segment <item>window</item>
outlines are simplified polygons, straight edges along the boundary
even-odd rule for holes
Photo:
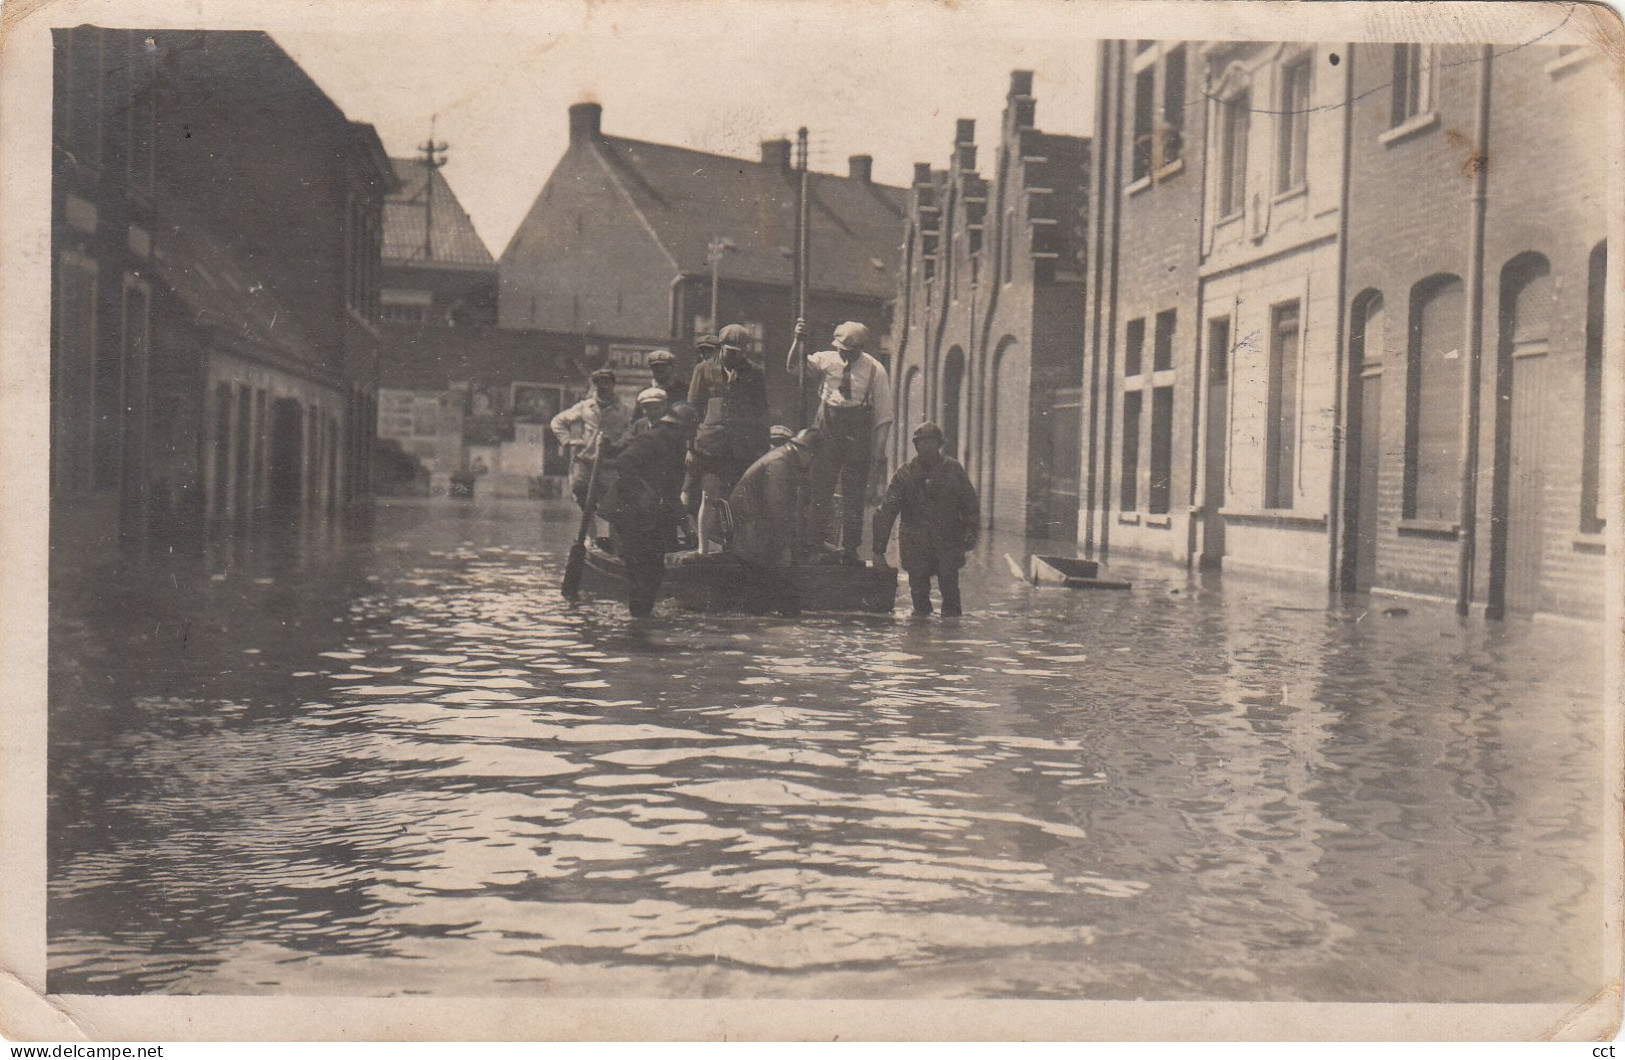
[[[1393,63],[1391,125],[1397,127],[1427,111],[1431,104],[1431,48],[1421,44],[1398,44],[1393,47]]]
[[[383,322],[395,324],[421,324],[429,321],[432,307],[432,294],[428,291],[409,290],[386,288],[380,291],[380,306],[379,317]]]
[[[1172,435],[1174,404],[1174,389],[1171,385],[1156,387],[1152,393],[1152,407],[1148,502],[1148,511],[1153,514],[1168,514],[1170,507],[1171,491]]]
[[[1247,144],[1250,122],[1250,92],[1244,91],[1222,103],[1219,178],[1219,214],[1222,219],[1239,215],[1244,208],[1246,191]]]
[[[1148,177],[1152,168],[1154,132],[1153,126],[1154,110],[1155,66],[1147,66],[1135,75],[1134,112],[1133,116],[1132,179],[1137,180]]]
[[[1606,286],[1606,244],[1599,244],[1590,255],[1585,336],[1581,508],[1581,531],[1585,533],[1602,533],[1606,524],[1606,504],[1601,486],[1602,418],[1601,405],[1603,382],[1603,338],[1605,334],[1604,297]]]
[[[131,78],[129,116],[129,151],[127,157],[128,180],[132,189],[147,195],[152,193],[154,176],[155,106],[155,53],[144,45],[145,34],[128,33],[128,71]]]
[[[62,491],[83,491],[91,486],[91,440],[93,433],[93,382],[96,372],[96,273],[94,263],[75,257],[64,257],[59,267],[56,294],[57,333],[53,361],[53,389],[52,414],[54,430],[52,460],[55,488]]]
[[[102,31],[96,28],[82,27],[65,32],[66,63],[64,120],[63,136],[67,149],[78,162],[88,166],[100,166],[102,142],[103,44]]]
[[[1017,215],[1013,206],[1006,209],[1002,242],[1004,282],[1008,284],[1013,281],[1014,273],[1014,235]]]
[[[232,414],[234,401],[230,383],[221,382],[216,384],[213,406],[214,425],[213,466],[213,488],[209,499],[210,513],[217,517],[226,513],[231,477],[231,450],[233,434]]]
[[[1145,322],[1142,318],[1130,321],[1127,325],[1123,372],[1125,376],[1139,376],[1143,369],[1143,349],[1145,333]]]
[[[1176,323],[1176,310],[1165,310],[1157,314],[1155,321],[1153,360],[1153,371],[1170,370],[1173,366],[1173,341]]]
[[[1289,509],[1293,507],[1297,409],[1296,398],[1300,336],[1300,309],[1297,301],[1272,307],[1268,371],[1264,508]]]
[[[1208,370],[1210,382],[1226,381],[1228,377],[1228,363],[1230,351],[1230,330],[1231,322],[1229,317],[1210,318],[1208,341]]]
[[[121,343],[119,374],[121,383],[118,408],[109,410],[111,421],[104,438],[97,441],[113,450],[106,473],[111,477],[105,488],[117,488],[122,467],[130,421],[145,417],[145,384],[148,377],[148,361],[150,345],[150,293],[147,285],[132,275],[126,275],[123,292]],[[140,475],[140,454],[138,449],[131,452],[138,464],[130,473]]]
[[[1186,83],[1186,53],[1183,45],[1174,45],[1165,53],[1164,64],[1162,111],[1163,119],[1162,153],[1159,168],[1179,160],[1182,156]]]
[[[1138,507],[1139,443],[1143,392],[1139,390],[1124,392],[1122,431],[1122,473],[1120,489],[1120,510],[1126,512],[1136,511]]]
[[[1454,525],[1459,519],[1464,305],[1462,281],[1451,275],[1423,282],[1413,291],[1408,350],[1406,457],[1404,491],[1404,518]]]
[[[1287,192],[1304,186],[1306,178],[1307,137],[1310,102],[1310,62],[1305,58],[1290,64],[1283,69],[1276,162],[1276,192]]]

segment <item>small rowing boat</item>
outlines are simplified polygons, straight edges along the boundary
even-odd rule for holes
[[[728,552],[704,554],[687,551],[668,554],[660,598],[675,599],[679,606],[692,611],[756,614],[783,611],[888,613],[894,608],[898,577],[896,569],[870,566],[809,564],[770,570],[748,566]],[[624,599],[627,580],[623,561],[594,541],[588,542],[582,587],[596,596]]]

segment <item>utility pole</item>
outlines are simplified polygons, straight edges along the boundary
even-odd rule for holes
[[[447,161],[445,156],[449,148],[445,142],[437,142],[434,138],[435,117],[431,115],[431,126],[429,139],[418,146],[418,151],[422,156],[422,164],[424,168],[424,212],[425,222],[422,254],[423,260],[433,260],[432,233],[433,229],[433,195],[435,171],[445,165]]]
[[[809,262],[808,197],[808,172],[809,134],[806,126],[798,129],[795,165],[798,175],[797,217],[794,277],[796,320],[806,320]],[[796,421],[798,428],[806,425],[806,350],[803,346],[797,376]]]
[[[718,321],[719,267],[724,253],[735,248],[736,244],[731,240],[724,237],[713,236],[708,244],[707,259],[710,267],[711,279],[709,324],[708,329],[713,335],[718,332]]]

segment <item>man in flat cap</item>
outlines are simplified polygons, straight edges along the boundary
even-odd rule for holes
[[[609,465],[612,481],[601,501],[603,515],[610,524],[618,554],[627,572],[628,609],[634,618],[651,614],[665,573],[665,554],[676,547],[676,524],[683,518],[677,493],[683,476],[684,456],[697,418],[692,408],[682,404],[661,415],[652,428],[636,436]]]
[[[769,416],[765,372],[747,356],[752,336],[743,325],[733,324],[721,329],[719,355],[700,364],[693,373],[688,400],[701,419],[693,444],[693,469],[700,493],[698,520],[701,552],[721,546],[718,532],[720,513],[710,510],[726,498],[746,469],[768,449]]]
[[[607,446],[606,455],[612,456],[624,443],[630,430],[633,411],[616,396],[616,374],[608,368],[599,368],[590,375],[594,393],[556,415],[550,425],[552,431],[571,456],[569,478],[572,494],[583,509],[587,502],[587,489],[593,463],[598,457],[600,444]]]
[[[963,613],[958,580],[967,552],[976,546],[980,527],[979,503],[976,492],[961,464],[943,454],[944,433],[935,423],[921,423],[912,433],[916,457],[903,465],[894,475],[873,520],[873,554],[876,568],[886,568],[886,549],[894,522],[901,516],[900,565],[907,572],[915,617],[931,615],[931,578],[936,577],[941,592],[943,617],[954,617]]]
[[[824,433],[824,445],[813,472],[808,516],[815,533],[822,536],[831,532],[833,498],[838,486],[841,497],[840,516],[834,545],[847,563],[862,565],[858,555],[868,483],[884,455],[893,417],[889,379],[885,367],[866,351],[870,333],[864,324],[850,320],[834,329],[832,349],[808,355],[806,363],[819,391],[819,408],[814,422]],[[796,321],[797,340],[786,363],[788,371],[795,373],[794,356],[807,330],[805,321]]]
[[[633,422],[629,432],[629,437],[634,438],[654,428],[670,408],[670,404],[667,391],[657,385],[646,388],[637,395]]]
[[[666,391],[669,403],[675,403],[686,400],[691,378],[678,368],[675,355],[668,349],[657,349],[647,355],[646,364],[652,376],[652,385]]]

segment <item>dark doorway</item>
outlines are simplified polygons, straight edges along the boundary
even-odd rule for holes
[[[1382,377],[1385,347],[1385,316],[1382,296],[1376,292],[1367,292],[1356,299],[1351,318],[1350,347],[1350,399],[1347,436],[1349,484],[1346,521],[1345,564],[1341,586],[1347,591],[1368,591],[1375,582],[1379,534],[1379,495],[1382,460]]]
[[[1221,511],[1225,502],[1225,477],[1228,431],[1228,366],[1231,350],[1231,320],[1227,317],[1211,319],[1208,324],[1208,379],[1205,398],[1207,403],[1207,427],[1203,441],[1204,462],[1202,514],[1204,531],[1199,566],[1214,568],[1221,567],[1224,550],[1224,521]]]
[[[270,455],[269,502],[273,511],[290,512],[297,510],[301,502],[302,485],[304,422],[304,412],[298,400],[291,398],[280,398],[275,401],[272,408]]]

